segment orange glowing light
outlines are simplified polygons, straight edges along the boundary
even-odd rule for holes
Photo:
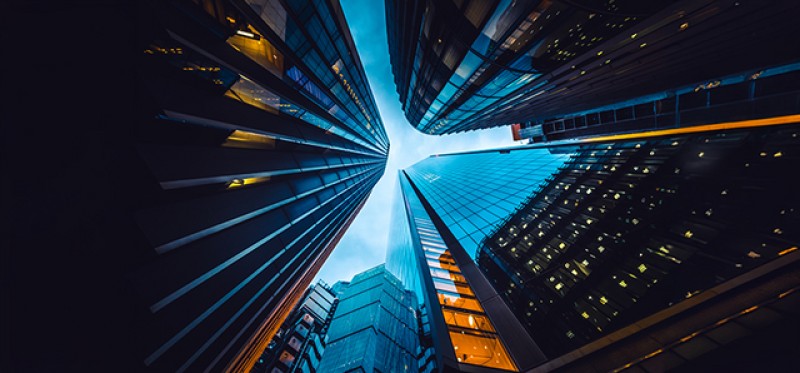
[[[671,129],[649,131],[643,132],[604,136],[585,139],[581,139],[580,142],[587,143],[622,140],[654,137],[670,135],[694,133],[722,130],[728,130],[744,128],[751,128],[796,123],[800,123],[800,113],[793,115],[789,115],[758,119],[702,125]]]

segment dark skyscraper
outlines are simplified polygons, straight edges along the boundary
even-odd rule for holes
[[[490,237],[478,251],[478,264],[550,360],[533,371],[622,371],[660,371],[680,367],[693,371],[776,370],[797,370],[797,336],[800,299],[798,273],[800,233],[797,228],[800,203],[796,189],[796,177],[785,172],[799,168],[800,128],[795,124],[585,144]]]
[[[328,346],[318,371],[329,373],[358,372],[387,372],[406,373],[417,372],[416,352],[418,343],[416,311],[417,301],[413,293],[403,288],[401,282],[381,265],[354,276],[351,282],[339,294],[340,300],[328,333]]]
[[[787,35],[797,34],[800,27],[796,21],[800,5],[792,1],[683,0],[671,1],[599,0],[595,1],[425,0],[408,1],[386,0],[387,33],[396,87],[407,118],[416,129],[427,134],[447,134],[516,123],[541,125],[545,121],[568,119],[601,107],[635,99],[628,106],[656,100],[651,94],[674,100],[675,92],[663,93],[684,86],[714,87],[731,74],[755,75],[762,69],[794,63],[800,59],[800,51],[785,42]],[[733,99],[737,91],[718,95],[721,100]],[[614,117],[586,118],[609,123]],[[687,124],[672,118],[675,125]],[[662,109],[669,111],[666,101]]]
[[[3,289],[12,288],[11,301],[1,301],[12,314],[3,317],[3,336],[11,341],[12,357],[2,359],[3,371],[243,371],[253,365],[333,249],[383,173],[389,144],[362,66],[338,1],[222,1],[198,0],[13,5],[6,29],[32,29],[25,38],[2,38],[15,57],[9,59],[7,83],[17,87],[4,122],[3,163],[8,180],[3,195],[4,221],[13,221],[4,237],[12,258],[3,258]],[[40,26],[16,24],[26,18]]]

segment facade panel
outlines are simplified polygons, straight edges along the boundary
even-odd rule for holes
[[[531,149],[519,152],[510,148],[483,152],[443,155],[435,155],[417,163],[405,171],[410,178],[469,255],[473,257],[481,240],[492,231],[493,227],[505,219],[529,193],[563,164],[568,156],[561,154],[553,154],[544,149]]]

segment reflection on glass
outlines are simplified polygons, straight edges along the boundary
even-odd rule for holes
[[[465,278],[461,273],[460,269],[430,220],[422,217],[415,217],[417,232],[422,239],[422,247],[437,294],[438,299],[458,362],[514,371],[518,370],[506,351],[481,305]]]
[[[226,96],[236,99],[242,102],[266,111],[274,113],[278,113],[280,101],[279,97],[268,90],[262,87],[244,76],[240,76],[240,79],[226,92]]]
[[[452,329],[449,334],[454,347],[458,361],[464,363],[508,370],[516,370],[514,365],[507,354],[496,335],[488,333],[467,333],[463,331],[457,332]]]

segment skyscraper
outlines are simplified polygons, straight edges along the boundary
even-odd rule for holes
[[[390,246],[387,255],[387,268],[397,275],[407,287],[414,290],[420,299],[421,319],[421,352],[419,358],[422,371],[492,371],[496,369],[518,371],[530,368],[544,361],[544,356],[491,286],[486,276],[479,271],[474,260],[478,244],[506,217],[511,214],[518,203],[566,160],[566,156],[551,153],[543,149],[529,149],[522,151],[496,150],[432,156],[399,173],[399,196],[394,211]]]
[[[479,266],[549,359],[533,371],[623,371],[661,371],[678,367],[696,371],[797,370],[797,316],[800,312],[798,232],[798,199],[794,176],[784,172],[798,168],[800,149],[800,125],[785,125],[643,138],[585,144],[491,236],[487,238],[478,253]]]
[[[643,104],[666,91],[685,86],[713,86],[731,74],[751,75],[763,69],[794,63],[800,60],[800,52],[783,41],[786,35],[796,34],[800,26],[795,21],[800,9],[798,3],[774,0],[761,2],[691,0],[671,1],[646,1],[607,0],[582,2],[544,1],[462,1],[428,0],[404,1],[386,0],[387,33],[396,87],[407,118],[416,129],[427,134],[447,134],[516,123],[542,123],[576,116],[601,107],[631,100],[627,106]],[[674,97],[674,91],[661,98]]]
[[[413,293],[404,289],[399,280],[384,268],[383,264],[355,275],[343,291],[328,334],[329,342],[318,371],[335,373],[356,371],[367,372],[417,372],[416,350],[418,345],[416,309],[417,301]]]
[[[322,265],[383,173],[389,143],[338,1],[175,1],[13,5],[11,17],[40,23],[26,37],[3,41],[15,52],[7,67],[15,72],[6,82],[17,87],[3,130],[4,174],[18,182],[4,186],[3,212],[13,218],[7,236],[11,267],[3,270],[3,288],[12,288],[11,300],[2,302],[12,314],[3,318],[3,334],[13,341],[13,356],[3,360],[3,370],[100,371],[116,370],[151,371],[242,371],[252,366]],[[58,347],[41,355],[43,340],[58,341]],[[30,41],[63,40],[43,49]],[[13,22],[3,26],[19,30],[31,27]]]
[[[336,295],[328,285],[321,281],[308,289],[300,302],[290,314],[260,357],[251,371],[253,373],[278,373],[301,372],[313,373],[317,371],[327,343],[327,332],[338,302]]]

